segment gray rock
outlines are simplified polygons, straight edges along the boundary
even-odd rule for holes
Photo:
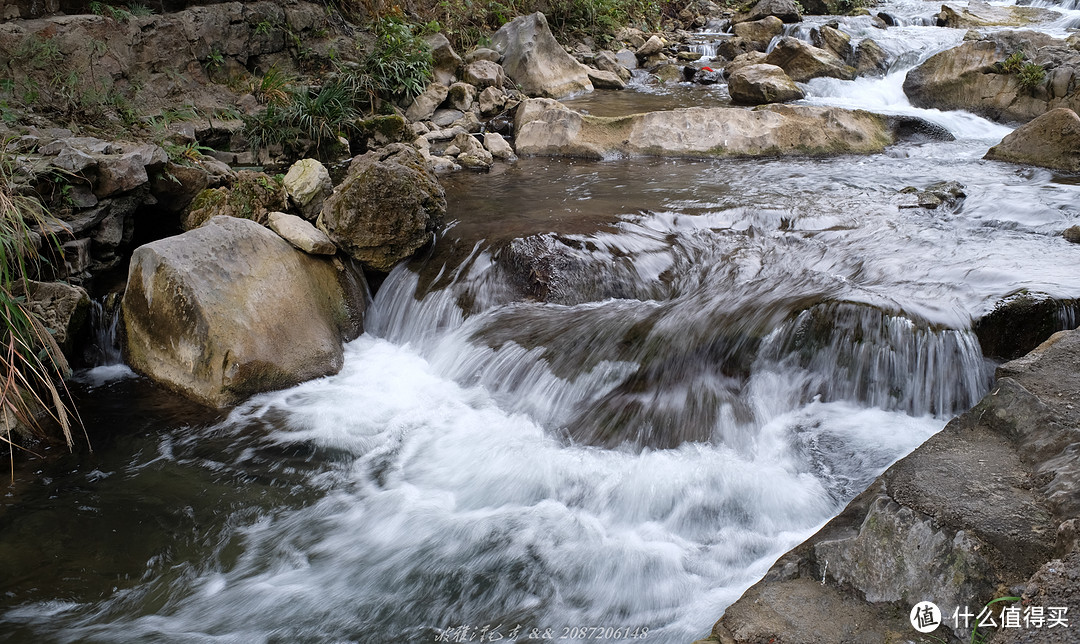
[[[853,63],[858,76],[881,76],[887,73],[889,66],[889,55],[873,40],[868,38],[859,42],[855,50]]]
[[[793,0],[759,0],[747,15],[746,20],[751,21],[759,20],[768,16],[774,16],[786,23],[796,23],[802,20],[798,7]]]
[[[440,32],[424,37],[431,49],[433,62],[432,70],[434,82],[447,86],[455,82],[458,70],[462,64],[462,59],[454,50],[446,36]]]
[[[639,47],[635,53],[639,61],[644,60],[661,52],[664,47],[664,41],[657,35],[653,35],[640,47]]]
[[[612,51],[604,50],[597,53],[594,59],[594,64],[597,70],[611,72],[617,75],[624,83],[629,82],[632,76],[631,72],[619,62],[616,56]]]
[[[445,108],[440,108],[432,115],[431,120],[434,124],[441,128],[449,127],[464,116],[464,112],[455,109]]]
[[[356,157],[351,164],[347,177],[325,204],[317,225],[342,250],[372,270],[387,272],[398,262],[409,257],[432,238],[442,222],[446,207],[445,193],[421,152],[405,144],[393,144],[383,149]]]
[[[308,221],[294,215],[278,212],[273,212],[268,215],[267,223],[268,227],[298,249],[312,255],[332,255],[336,253],[337,248],[327,235],[318,229]]]
[[[801,99],[806,95],[782,69],[773,65],[759,64],[739,67],[729,78],[729,91],[733,103],[745,105],[756,105],[783,102]]]
[[[496,63],[485,59],[479,59],[468,64],[463,71],[463,80],[468,83],[478,88],[496,87],[501,88],[505,82],[505,73],[503,67]]]
[[[635,53],[627,49],[622,49],[615,53],[616,61],[623,67],[631,71],[638,68],[639,65]]]
[[[132,256],[122,310],[126,330],[125,353],[132,368],[171,389],[212,407],[230,406],[255,393],[287,387],[312,378],[337,373],[343,362],[342,342],[356,337],[361,329],[366,290],[361,272],[346,264],[340,265],[302,253],[273,232],[249,220],[218,216],[199,229],[141,246]]]
[[[446,100],[449,90],[448,86],[438,83],[433,83],[428,85],[424,92],[417,96],[407,110],[405,115],[407,119],[414,122],[429,119],[440,105]]]
[[[499,52],[489,48],[478,47],[467,54],[464,61],[468,64],[480,60],[491,61],[489,62],[497,63],[501,60],[502,56]]]
[[[88,294],[83,288],[59,282],[45,282],[29,281],[26,296],[26,306],[52,334],[54,339],[68,358],[72,357],[76,341],[84,329],[87,321],[90,307],[90,299]]]
[[[615,73],[588,68],[588,73],[589,81],[593,84],[594,88],[619,90],[626,88],[626,83]]]
[[[1063,238],[1067,241],[1074,243],[1080,244],[1080,226],[1075,225],[1066,229],[1062,234]]]
[[[447,106],[453,109],[463,112],[469,111],[472,107],[476,99],[477,93],[477,89],[473,85],[461,82],[457,82],[450,86],[446,101]]]
[[[784,37],[767,57],[764,62],[781,67],[795,82],[805,82],[816,77],[830,77],[851,81],[855,76],[855,69],[847,65],[831,52],[815,47],[793,37]]]
[[[502,111],[506,104],[506,96],[502,89],[495,87],[489,87],[481,91],[478,100],[479,109],[482,116],[491,116]]]
[[[546,18],[540,12],[516,18],[499,29],[492,39],[493,48],[503,54],[503,67],[508,75],[526,95],[558,98],[580,92],[592,91],[593,87],[588,77],[587,69],[563,50],[549,30]]]
[[[512,147],[499,133],[489,132],[484,134],[484,146],[491,154],[494,158],[510,162],[518,160]]]
[[[329,171],[318,160],[308,158],[299,160],[290,167],[283,180],[283,184],[290,200],[305,219],[312,221],[317,218],[321,211],[323,203],[333,192],[333,187]]]

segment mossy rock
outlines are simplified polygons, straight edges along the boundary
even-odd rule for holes
[[[265,224],[268,213],[275,211],[285,211],[287,207],[287,195],[281,180],[261,172],[247,171],[239,171],[235,183],[230,187],[224,187],[202,190],[194,198],[188,211],[182,218],[182,227],[186,230],[197,228],[213,217],[221,215],[253,220],[261,224]]]

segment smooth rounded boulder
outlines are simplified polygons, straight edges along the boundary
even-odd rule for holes
[[[1000,143],[989,150],[983,158],[1027,165],[1032,165],[1080,173],[1080,117],[1073,110],[1065,108],[1056,108],[1036,118],[1007,135]]]
[[[313,257],[297,249],[265,227],[247,219],[219,215],[197,229],[138,247],[132,257],[121,311],[126,331],[125,352],[129,366],[164,386],[211,407],[229,407],[256,393],[288,387],[307,380],[339,372],[343,362],[342,343],[360,335],[367,294],[363,274],[355,264]]]
[[[766,64],[758,64],[739,67],[730,77],[728,83],[729,92],[733,103],[745,105],[756,105],[804,99],[805,93],[780,67]]]
[[[326,200],[317,224],[339,248],[371,270],[387,272],[398,262],[410,257],[422,246],[432,240],[442,221],[446,208],[445,192],[419,150],[405,144],[393,144],[354,158],[346,178],[331,197]]]

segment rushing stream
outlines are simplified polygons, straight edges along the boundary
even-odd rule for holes
[[[1003,297],[1026,288],[1072,299],[1080,295],[1077,251],[1059,233],[1080,221],[1080,181],[1054,172],[979,160],[1010,129],[970,115],[913,109],[900,89],[906,69],[961,40],[962,31],[925,26],[938,4],[904,0],[883,7],[905,24],[883,31],[860,19],[840,19],[856,39],[870,35],[900,59],[886,78],[811,82],[806,102],[922,116],[951,130],[957,141],[907,142],[868,157],[702,161],[525,159],[487,174],[446,176],[451,225],[428,257],[397,267],[380,287],[366,321],[367,333],[349,345],[341,374],[251,399],[224,419],[158,390],[119,364],[82,373],[76,393],[95,440],[94,453],[59,456],[18,475],[0,507],[0,642],[431,642],[445,629],[524,642],[534,635],[581,642],[583,633],[689,644],[785,551],[810,535],[895,460],[909,452],[987,392],[993,365],[984,359],[970,324]],[[597,113],[714,102],[724,103],[724,88],[679,88],[659,95],[646,90],[586,97],[570,103]],[[959,180],[968,198],[934,211],[908,207],[901,188]]]

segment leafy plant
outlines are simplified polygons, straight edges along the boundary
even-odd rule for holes
[[[36,314],[27,305],[25,295],[29,290],[29,276],[42,259],[38,246],[42,237],[59,252],[59,241],[51,231],[61,228],[37,199],[15,193],[12,187],[13,170],[10,159],[0,151],[0,441],[8,444],[13,454],[15,444],[13,434],[20,426],[40,435],[46,435],[45,424],[52,420],[70,448],[73,444],[71,429],[78,418],[64,401],[61,391],[66,391],[62,380],[69,368],[57,344]]]
[[[130,3],[126,6],[128,11],[132,16],[139,17],[145,17],[153,15],[155,13],[153,9],[141,3]]]
[[[413,33],[413,27],[394,15],[380,19],[374,26],[376,41],[375,48],[366,58],[363,65],[364,70],[371,78],[376,91],[382,98],[395,101],[412,99],[423,91],[432,75],[432,56],[430,48],[421,37]]]
[[[1026,55],[1021,51],[1016,51],[1003,61],[995,64],[996,70],[1000,73],[1012,74],[1020,72],[1026,59]]]
[[[972,629],[970,639],[970,644],[986,644],[988,636],[984,635],[978,631],[979,625],[979,620],[977,619]],[[984,611],[989,611],[990,606],[1002,602],[1012,602],[1021,601],[1021,597],[1010,596],[1008,597],[1002,597],[992,600],[985,605]]]
[[[1025,63],[1017,74],[1017,77],[1020,87],[1029,91],[1033,91],[1042,84],[1045,79],[1046,74],[1042,66],[1034,63]]]
[[[60,63],[63,57],[57,45],[52,39],[42,38],[33,34],[22,41],[14,53],[14,58],[36,69],[44,69],[51,68]]]
[[[204,64],[207,69],[211,71],[214,71],[222,67],[224,63],[224,55],[217,49],[215,48],[210,51]]]
[[[262,77],[251,84],[251,92],[261,103],[281,106],[287,104],[290,99],[289,86],[292,78],[275,65],[270,67]]]
[[[289,107],[288,119],[294,127],[298,129],[301,136],[316,142],[317,148],[330,141],[336,141],[339,136],[346,135],[359,115],[354,106],[354,98],[346,88],[339,84],[326,84],[316,93],[303,88],[296,94],[293,102]]]

